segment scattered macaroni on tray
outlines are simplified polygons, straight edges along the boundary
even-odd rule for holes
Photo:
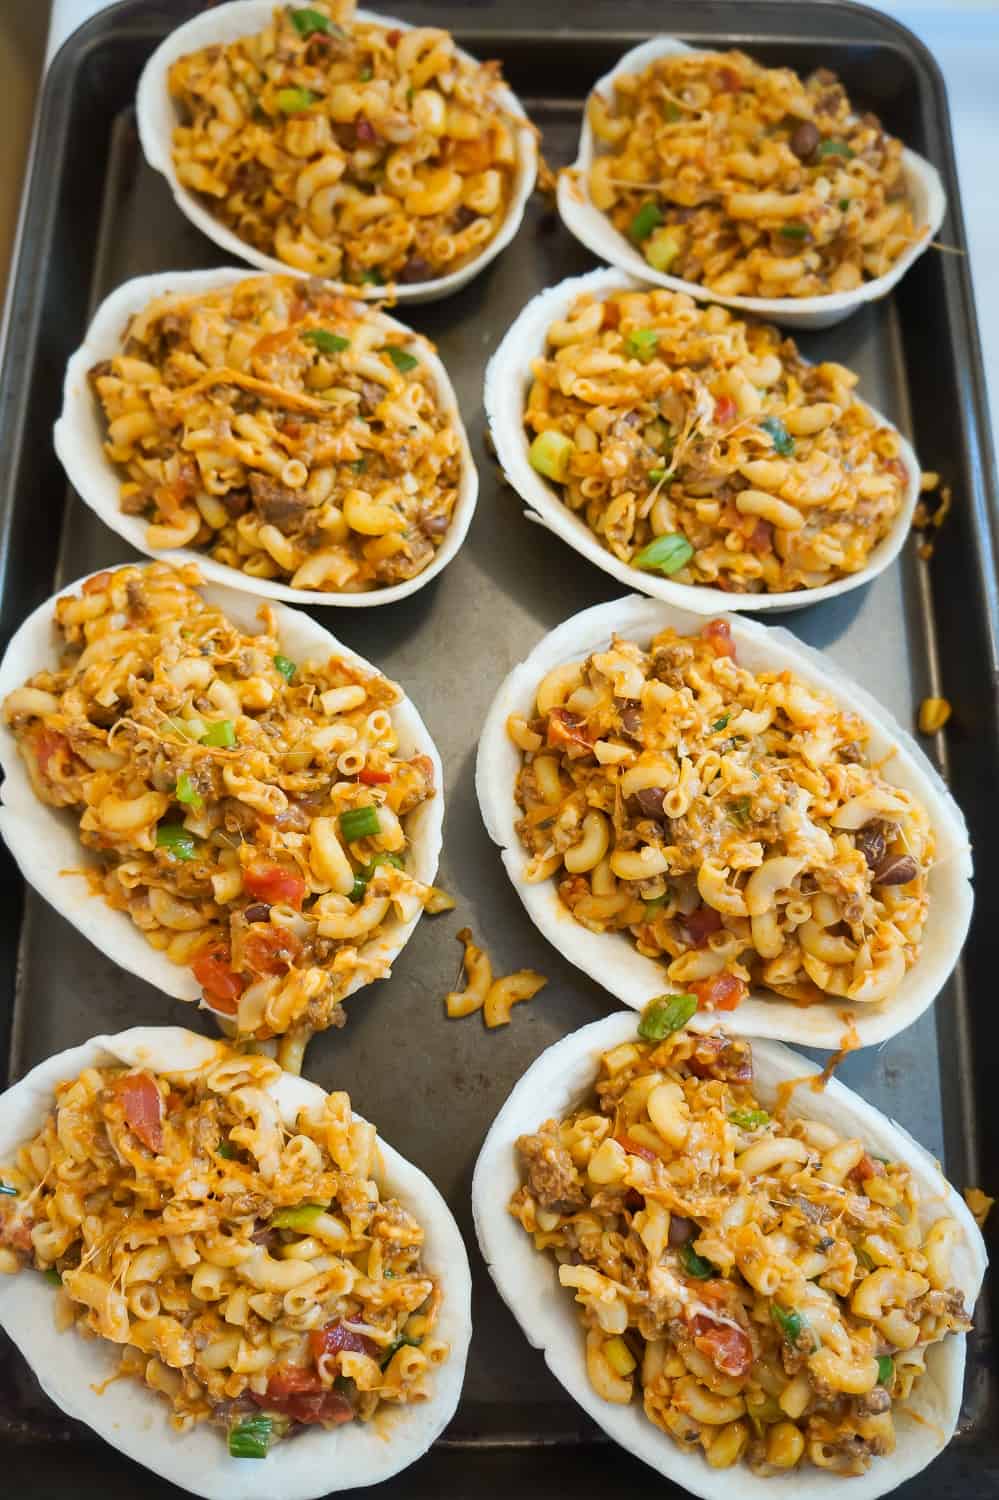
[[[96,574],[78,594],[57,599],[54,622],[65,644],[62,662],[9,694],[3,708],[38,797],[79,817],[80,840],[100,861],[91,873],[95,889],[174,962],[191,968],[211,1008],[229,1016],[240,1036],[307,1035],[345,1021],[341,1001],[347,990],[389,972],[385,956],[366,949],[393,921],[409,921],[436,896],[408,872],[407,815],[435,795],[433,764],[425,754],[401,759],[391,709],[403,696],[395,685],[336,656],[297,662],[284,655],[271,609],[262,608],[263,633],[246,634],[197,593],[198,570],[155,564]]]
[[[271,23],[261,32],[179,58],[169,71],[169,91],[182,119],[173,136],[173,160],[179,182],[240,239],[296,269],[350,284],[420,283],[447,275],[477,258],[501,229],[509,208],[518,159],[515,118],[504,102],[500,66],[463,57],[448,31],[429,27],[406,29],[354,20],[352,2],[318,0],[307,7],[276,6]]]
[[[778,298],[808,297],[848,291],[887,273],[901,254],[926,234],[907,200],[900,141],[885,132],[875,114],[857,114],[836,75],[823,67],[803,81],[790,68],[767,68],[740,52],[686,52],[656,58],[641,74],[616,77],[611,98],[593,93],[587,110],[597,153],[589,172],[589,200],[635,246],[652,269],[703,285],[718,294]]]
[[[95,1066],[57,1086],[52,1110],[38,1134],[0,1172],[0,1270],[12,1274],[30,1265],[54,1282],[57,1321],[122,1347],[120,1371],[166,1397],[181,1432],[204,1420],[227,1430],[229,1453],[236,1458],[265,1458],[272,1443],[313,1423],[331,1427],[429,1398],[434,1370],[450,1352],[434,1332],[443,1289],[422,1263],[423,1228],[401,1203],[378,1193],[376,1128],[353,1117],[346,1093],[328,1094],[323,1107],[300,1113],[294,1134],[285,1129],[268,1088],[281,1074],[275,1061],[226,1051],[200,1075]]]
[[[918,955],[928,904],[927,880],[934,856],[934,837],[926,811],[906,790],[890,783],[868,756],[869,727],[825,692],[787,672],[753,671],[739,665],[728,622],[714,619],[692,638],[664,629],[644,648],[620,637],[586,659],[557,666],[539,683],[531,716],[511,715],[507,729],[523,756],[514,794],[523,816],[515,826],[530,857],[523,878],[530,882],[555,879],[561,900],[576,920],[593,932],[628,934],[641,954],[661,961],[670,980],[693,994],[705,1010],[734,1010],[752,986],[804,1004],[831,999],[869,1005],[890,1000]]]
[[[970,1312],[950,1273],[950,1257],[961,1227],[949,1216],[921,1226],[919,1188],[907,1165],[872,1156],[861,1139],[842,1138],[827,1124],[788,1115],[785,1102],[764,1110],[754,1092],[751,1045],[718,1031],[700,1036],[680,1029],[691,1012],[683,996],[670,996],[646,1008],[635,1043],[625,1042],[601,1056],[595,1099],[516,1141],[525,1179],[509,1206],[538,1248],[555,1255],[560,1285],[573,1290],[585,1331],[585,1363],[592,1387],[605,1401],[625,1405],[639,1393],[648,1418],[683,1447],[701,1447],[710,1466],[724,1469],[742,1460],[761,1476],[812,1465],[847,1477],[895,1448],[894,1413],[924,1374],[927,1346],[970,1327]]]
[[[448,532],[462,481],[462,440],[416,340],[361,304],[335,294],[321,282],[288,276],[257,276],[207,292],[163,295],[130,320],[120,354],[93,367],[90,378],[107,422],[106,455],[122,474],[121,511],[147,519],[146,543],[153,549],[192,547],[253,578],[277,579],[299,589],[355,593],[388,587],[416,577],[431,563]]]
[[[769,593],[816,588],[865,569],[876,546],[892,528],[906,498],[909,479],[897,434],[854,395],[858,376],[838,363],[807,364],[774,326],[743,321],[719,306],[701,306],[685,294],[654,289],[618,292],[601,299],[585,293],[547,331],[545,354],[534,361],[524,416],[531,464],[617,559],[650,574],[738,593]]]

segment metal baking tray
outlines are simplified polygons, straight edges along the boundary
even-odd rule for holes
[[[484,449],[481,395],[485,361],[528,296],[593,264],[537,196],[512,247],[458,295],[405,316],[437,342],[455,381],[483,480],[478,512],[463,551],[440,578],[409,600],[377,611],[321,611],[325,624],[404,684],[425,716],[445,759],[447,815],[442,881],[459,898],[458,912],[421,923],[389,979],[350,1000],[348,1027],[315,1039],[305,1060],[308,1077],[349,1090],[357,1107],[439,1184],[457,1216],[473,1258],[475,1330],[463,1401],[451,1428],[427,1457],[377,1492],[392,1495],[546,1496],[557,1489],[585,1496],[672,1489],[603,1437],[563,1393],[498,1299],[475,1247],[469,1200],[472,1168],[484,1133],[515,1080],[544,1047],[615,1005],[547,945],[526,917],[481,822],[473,790],[473,763],[479,726],[497,683],[543,634],[573,612],[621,593],[619,587],[542,528],[530,525]],[[936,1152],[958,1185],[999,1183],[999,1134],[987,1091],[999,1033],[994,998],[998,890],[996,769],[999,763],[995,477],[969,272],[963,254],[927,252],[890,298],[800,342],[807,356],[839,359],[861,371],[863,393],[913,437],[922,461],[953,487],[955,505],[928,564],[910,542],[900,562],[868,589],[784,617],[784,624],[840,662],[907,724],[924,694],[942,691],[954,704],[953,719],[934,747],[971,824],[978,861],[978,912],[961,969],[928,1015],[885,1046],[848,1057],[839,1074]],[[219,264],[220,252],[185,221],[139,151],[132,106],[141,65],[168,30],[204,7],[198,0],[126,0],[77,31],[52,63],[43,91],[8,308],[0,413],[0,634],[4,643],[24,615],[64,581],[123,559],[124,548],[68,490],[50,441],[65,365],[97,300],[130,275]],[[896,22],[851,3],[771,0],[592,0],[569,11],[557,0],[392,0],[405,19],[448,26],[475,55],[497,58],[543,134],[543,151],[554,166],[572,159],[586,90],[628,48],[655,31],[743,46],[768,63],[836,69],[853,96],[941,169],[951,206],[940,239],[961,250],[964,237],[944,86],[931,56]],[[10,1078],[86,1036],[140,1022],[211,1027],[206,1017],[120,972],[29,890],[4,852],[0,857],[0,1046]],[[9,1345],[0,1349],[0,1455],[9,1496],[158,1497],[179,1494],[55,1411]],[[959,1432],[945,1455],[903,1490],[909,1500],[999,1497],[999,1391],[986,1292],[969,1349],[967,1398]],[[550,985],[503,1030],[487,1034],[478,1018],[448,1022],[440,1000],[456,978],[464,922],[486,944],[500,972],[530,964],[550,976]]]

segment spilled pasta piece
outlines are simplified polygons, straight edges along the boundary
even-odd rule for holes
[[[401,1202],[378,1194],[376,1128],[353,1117],[346,1093],[327,1094],[319,1107],[299,1112],[293,1133],[283,1126],[269,1089],[281,1076],[277,1064],[263,1057],[237,1054],[219,1046],[216,1060],[199,1072],[160,1074],[145,1068],[91,1067],[56,1086],[52,1110],[39,1131],[0,1170],[0,1270],[11,1274],[31,1266],[56,1284],[55,1313],[62,1324],[121,1346],[120,1372],[161,1394],[181,1432],[205,1421],[226,1429],[232,1457],[264,1458],[273,1443],[308,1424],[331,1428],[429,1398],[434,1369],[448,1357],[448,1345],[434,1335],[443,1289],[422,1263],[423,1229]]]
[[[452,272],[476,258],[496,235],[507,217],[517,163],[516,122],[501,98],[503,86],[498,63],[480,64],[460,54],[450,33],[434,27],[404,29],[355,20],[353,0],[319,0],[309,7],[275,6],[272,22],[263,31],[180,57],[169,70],[169,91],[183,122],[174,130],[172,153],[178,180],[198,195],[204,207],[245,242],[303,272],[352,284],[421,283]]]
[[[449,992],[445,998],[447,1013],[450,1018],[459,1018],[482,1010],[486,1027],[492,1029],[509,1023],[512,1006],[532,998],[548,983],[547,978],[536,971],[525,969],[494,979],[491,960],[485,950],[475,944],[470,929],[466,927],[458,931],[457,938],[464,946],[463,966],[466,982],[464,989]]]
[[[121,511],[147,519],[146,541],[153,550],[190,546],[254,578],[277,579],[297,589],[356,593],[394,586],[419,575],[433,561],[448,532],[462,483],[462,440],[417,340],[362,304],[334,294],[321,282],[289,276],[255,276],[208,291],[159,295],[129,321],[120,353],[93,366],[89,378],[107,421],[106,455],[122,475]]]
[[[842,1475],[857,1475],[895,1446],[894,1414],[924,1374],[927,1347],[970,1326],[970,1312],[951,1275],[950,1258],[962,1226],[947,1216],[921,1229],[919,1188],[907,1165],[871,1156],[861,1139],[842,1138],[827,1124],[788,1115],[785,1103],[764,1110],[754,1092],[751,1045],[719,1031],[697,1035],[681,1029],[688,1011],[666,996],[646,1009],[635,1037],[602,1054],[593,1098],[516,1142],[524,1180],[508,1206],[540,1250],[555,1256],[560,1285],[573,1291],[585,1332],[586,1368],[593,1387],[604,1400],[625,1406],[639,1394],[647,1417],[683,1447],[700,1446],[709,1465],[724,1469],[741,1461],[763,1476],[811,1465]]]
[[[670,982],[694,994],[703,1010],[732,1010],[753,987],[803,1003],[840,998],[866,1005],[888,1001],[919,956],[935,842],[926,809],[867,759],[868,725],[824,691],[786,672],[752,671],[739,665],[728,622],[714,619],[690,638],[665,629],[644,646],[615,636],[607,649],[554,668],[538,685],[533,714],[510,716],[507,730],[523,756],[514,794],[522,815],[515,828],[531,858],[524,877],[529,882],[555,879],[562,904],[591,932],[628,932],[640,954],[662,960]]]
[[[874,114],[857,114],[835,74],[822,67],[803,80],[790,68],[766,68],[742,52],[669,54],[655,59],[642,73],[616,77],[611,98],[591,94],[587,113],[598,153],[588,175],[590,201],[631,241],[654,270],[701,284],[722,295],[794,298],[849,291],[883,275],[927,228],[914,222],[903,175],[902,142],[886,133]]]
[[[112,907],[127,913],[152,945],[193,972],[211,1009],[229,1018],[240,1035],[261,1038],[289,1033],[288,1057],[293,1063],[311,1032],[344,1022],[341,999],[350,988],[389,972],[386,958],[367,949],[392,921],[413,919],[434,891],[409,874],[408,815],[435,795],[433,764],[425,754],[400,759],[391,709],[403,696],[394,684],[339,657],[295,662],[284,655],[272,609],[261,609],[262,632],[246,634],[197,592],[198,569],[153,564],[100,573],[55,604],[55,624],[65,645],[62,661],[8,695],[2,708],[39,799],[78,815],[81,843],[99,858],[93,884]]]
[[[745,322],[719,306],[701,306],[685,294],[646,288],[597,297],[585,292],[547,331],[544,356],[535,360],[524,413],[531,463],[617,559],[652,575],[742,594],[810,590],[863,570],[905,502],[909,480],[897,433],[856,397],[857,375],[832,361],[809,366],[772,325]]]

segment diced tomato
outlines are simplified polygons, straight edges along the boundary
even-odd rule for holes
[[[736,1082],[749,1082],[753,1078],[751,1049],[747,1044],[722,1035],[709,1034],[696,1037],[694,1050],[688,1060],[687,1065],[691,1073],[700,1078],[716,1078]]]
[[[309,1335],[309,1347],[313,1357],[317,1362],[322,1356],[336,1354],[344,1351],[361,1353],[373,1358],[377,1352],[375,1344],[366,1337],[346,1328],[341,1321],[334,1321],[319,1330],[313,1330]]]
[[[283,1363],[277,1366],[269,1379],[266,1393],[262,1395],[249,1392],[256,1404],[270,1411],[285,1415],[302,1424],[323,1423],[337,1425],[353,1420],[354,1412],[349,1401],[339,1393],[324,1387],[317,1372],[304,1367]]]
[[[275,1367],[268,1380],[267,1396],[279,1399],[302,1393],[321,1393],[324,1388],[317,1371],[311,1368],[282,1362]]]
[[[743,980],[724,972],[705,979],[689,982],[689,989],[698,997],[700,1010],[721,1010],[730,1011],[736,1009],[748,991],[748,987]]]
[[[873,1178],[885,1175],[885,1167],[881,1162],[874,1159],[865,1152],[860,1160],[848,1175],[861,1183]]]
[[[703,905],[683,917],[683,922],[695,947],[703,947],[711,934],[720,930],[723,925],[721,914],[712,907]]]
[[[88,595],[106,590],[111,581],[111,573],[107,570],[103,570],[90,577],[82,586],[82,594]]]
[[[556,708],[551,711],[548,717],[547,732],[547,742],[549,747],[565,749],[572,755],[578,756],[592,751],[592,740],[586,731],[582,717],[566,709]]]
[[[236,1014],[239,999],[248,982],[230,968],[231,954],[226,944],[216,944],[196,956],[190,966],[207,999],[215,1009],[228,1014]]]
[[[620,1134],[613,1137],[625,1152],[639,1157],[651,1163],[658,1160],[656,1152],[650,1148],[636,1141],[627,1134]]]
[[[601,327],[607,329],[615,329],[619,326],[621,313],[619,303],[613,300],[607,300],[602,305],[602,318]]]
[[[112,1086],[122,1102],[125,1120],[130,1129],[149,1150],[158,1153],[162,1150],[163,1141],[162,1124],[162,1098],[153,1078],[147,1073],[127,1074],[117,1079]]]
[[[386,41],[389,45],[394,47],[398,45],[402,37],[402,32],[398,29],[391,29],[386,34]]]
[[[714,412],[714,419],[717,425],[724,425],[733,421],[737,414],[737,407],[733,398],[728,395],[723,395],[716,400]]]
[[[390,772],[373,768],[365,767],[358,774],[358,781],[367,785],[380,785],[390,783],[392,778]]]
[[[34,752],[40,775],[44,779],[50,779],[50,762],[57,757],[67,760],[71,754],[68,740],[64,735],[56,731],[42,728],[35,735],[33,739]]]
[[[286,904],[300,910],[307,886],[301,876],[276,864],[258,863],[251,866],[243,872],[243,884],[245,889],[255,897],[271,905]]]
[[[746,541],[747,549],[758,555],[763,555],[773,550],[774,529],[771,523],[763,520],[758,520]]]
[[[258,974],[277,974],[285,972],[294,962],[301,950],[301,940],[293,932],[270,925],[255,927],[246,934],[242,948],[246,968]]]
[[[731,628],[728,622],[724,620],[716,619],[708,622],[701,630],[701,636],[712,648],[717,657],[727,656],[734,660],[736,656],[736,647],[731,638]]]
[[[734,1377],[741,1377],[749,1371],[753,1358],[751,1341],[742,1330],[718,1323],[704,1315],[696,1315],[691,1321],[694,1346],[709,1359],[722,1373]]]
[[[721,69],[719,77],[722,90],[726,92],[740,92],[743,86],[741,76],[735,69],[726,66]]]

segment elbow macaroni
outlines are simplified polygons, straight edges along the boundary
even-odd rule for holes
[[[845,1475],[858,1474],[895,1445],[892,1409],[905,1400],[922,1371],[926,1346],[970,1327],[968,1310],[950,1275],[950,1255],[961,1229],[947,1216],[926,1226],[916,1184],[905,1165],[870,1156],[861,1141],[838,1141],[832,1131],[786,1113],[786,1103],[763,1111],[753,1093],[751,1045],[718,1031],[700,1036],[680,1030],[658,1043],[623,1044],[602,1056],[595,1098],[516,1142],[525,1178],[509,1207],[538,1248],[555,1255],[562,1286],[572,1288],[586,1335],[586,1366],[592,1386],[604,1400],[627,1404],[637,1386],[648,1418],[683,1445],[699,1445],[712,1467],[729,1467],[742,1460],[763,1477],[810,1463]],[[832,1180],[826,1166],[853,1163],[843,1180]]]
[[[927,812],[907,791],[890,785],[867,757],[868,727],[824,692],[782,674],[740,668],[726,621],[712,621],[694,638],[663,631],[646,648],[616,637],[610,650],[558,669],[537,686],[535,715],[508,727],[522,757],[515,793],[522,815],[516,828],[529,858],[524,879],[556,879],[561,902],[592,932],[628,932],[643,955],[661,960],[674,984],[694,993],[703,1009],[734,1009],[752,985],[804,1004],[842,997],[861,1005],[889,1001],[920,952],[935,845]],[[609,761],[599,748],[609,742],[622,752]]]

